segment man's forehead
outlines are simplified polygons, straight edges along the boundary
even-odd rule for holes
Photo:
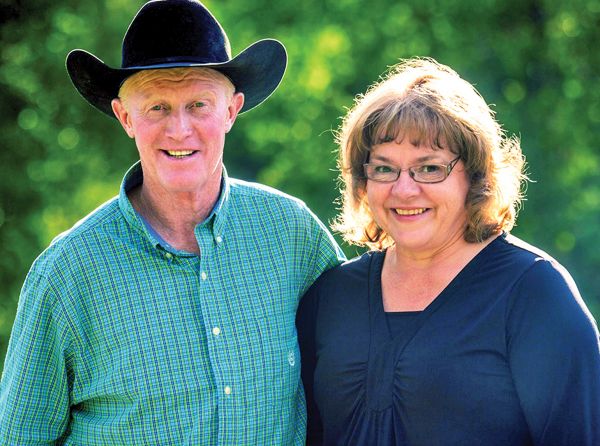
[[[142,91],[162,85],[169,86],[176,86],[181,83],[182,85],[195,81],[202,81],[206,86],[217,85],[230,89],[234,87],[227,77],[219,72],[210,68],[198,67],[176,67],[178,68],[146,70],[139,72],[133,75],[126,80],[123,86],[132,91]]]

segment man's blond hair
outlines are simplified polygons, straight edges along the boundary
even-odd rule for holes
[[[218,71],[209,68],[199,67],[174,67],[176,68],[153,69],[140,71],[127,78],[120,87],[118,96],[125,106],[132,92],[143,88],[150,83],[159,80],[165,80],[177,82],[195,78],[212,80],[221,84],[227,88],[227,98],[230,99],[235,92],[235,87],[228,77]]]

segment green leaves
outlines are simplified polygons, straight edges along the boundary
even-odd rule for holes
[[[259,0],[205,1],[228,33],[234,55],[260,38],[274,37],[285,43],[289,53],[289,66],[281,86],[266,103],[239,118],[227,139],[225,159],[230,175],[263,182],[304,199],[326,223],[336,215],[336,160],[333,133],[352,100],[402,57],[431,56],[457,70],[467,81],[474,82],[508,132],[520,135],[533,182],[528,188],[528,197],[514,233],[548,251],[569,268],[596,317],[600,317],[600,253],[597,229],[600,225],[600,52],[596,51],[600,27],[600,1],[590,0],[524,2],[488,0],[411,0],[403,2],[388,0],[309,0],[302,2]],[[2,137],[0,188],[0,283],[0,358],[4,354],[20,288],[32,261],[52,238],[116,193],[123,173],[137,158],[135,145],[115,122],[89,106],[72,87],[63,64],[67,52],[75,47],[89,50],[110,65],[119,66],[121,40],[129,22],[143,1],[123,0],[99,0],[95,2],[27,0],[12,6],[0,30],[0,129]],[[349,256],[357,249],[346,247]]]

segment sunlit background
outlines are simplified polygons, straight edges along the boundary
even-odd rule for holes
[[[302,198],[326,223],[335,217],[337,192],[333,133],[353,98],[402,57],[430,56],[452,67],[478,88],[508,132],[520,135],[533,181],[514,234],[546,250],[570,270],[593,314],[600,317],[600,176],[599,171],[600,153],[600,0],[403,0],[303,0],[226,0],[205,2],[227,30],[235,55],[259,38],[275,37],[287,46],[290,62],[282,85],[264,105],[240,117],[226,143],[225,160],[230,176],[260,181]],[[65,54],[72,48],[87,49],[115,68],[120,65],[120,41],[131,18],[143,2],[138,0],[0,0],[0,172],[0,365],[4,357],[21,286],[31,263],[53,238],[116,193],[125,170],[136,160],[136,149],[117,123],[86,104],[71,85],[64,67]],[[344,246],[349,257],[358,250]]]

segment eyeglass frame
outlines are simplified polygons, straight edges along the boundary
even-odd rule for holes
[[[407,171],[409,175],[415,182],[423,184],[434,184],[442,182],[446,180],[458,162],[462,158],[459,156],[446,164],[438,163],[422,164],[413,166],[403,169],[388,165],[393,171],[396,171],[396,178],[393,180],[380,180],[369,178],[367,173],[367,169],[372,166],[380,166],[383,164],[365,163],[363,165],[363,172],[366,179],[381,183],[392,183],[397,181],[403,171]],[[422,167],[423,166],[438,166],[443,167],[442,172],[446,173],[442,179],[434,181],[422,181],[415,179],[415,175],[414,168]]]

